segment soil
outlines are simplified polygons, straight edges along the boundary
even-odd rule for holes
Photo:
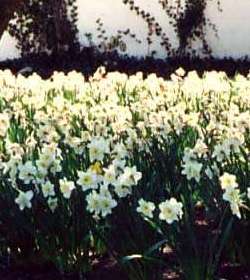
[[[33,265],[28,267],[16,267],[4,268],[0,269],[0,279],[9,280],[78,280],[79,276],[75,274],[69,274],[61,275],[53,266],[49,265],[40,266],[38,265]],[[113,280],[127,280],[123,273],[120,270],[114,261],[110,260],[106,260],[98,263],[98,265],[94,266],[92,271],[87,277],[88,280],[106,280],[104,279]]]
[[[79,280],[78,275],[74,274],[69,274],[62,276],[55,268],[50,265],[46,265],[42,266],[32,265],[33,266],[19,267],[9,267],[11,268],[4,267],[0,268],[0,279],[9,280]],[[93,270],[86,278],[86,280],[129,280],[126,276],[120,269],[116,262],[111,259],[103,259],[94,265]],[[221,267],[220,279],[227,280],[250,280],[250,273],[249,269],[241,267],[236,265],[224,264],[222,268]],[[164,280],[181,280],[182,278],[177,275],[169,269],[164,272]]]

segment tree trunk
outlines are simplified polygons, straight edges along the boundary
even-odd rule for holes
[[[10,20],[13,16],[14,12],[18,9],[25,0],[0,0],[0,40],[3,33],[6,29]]]

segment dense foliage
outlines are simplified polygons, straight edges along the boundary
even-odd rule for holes
[[[0,223],[0,238],[1,254],[9,257],[16,262],[31,259],[50,260],[63,272],[78,271],[83,275],[90,269],[93,261],[107,252],[117,259],[131,280],[158,280],[162,278],[164,268],[169,265],[186,279],[209,280],[216,279],[219,267],[225,261],[249,266],[250,254],[249,244],[250,170],[249,162],[250,142],[250,78],[238,75],[230,79],[222,72],[208,72],[201,78],[194,72],[186,73],[181,68],[171,76],[171,80],[164,80],[151,73],[145,80],[140,72],[132,76],[115,72],[107,73],[102,67],[87,82],[81,74],[74,72],[68,74],[56,73],[47,81],[34,74],[27,79],[20,75],[16,77],[7,71],[0,72]]]

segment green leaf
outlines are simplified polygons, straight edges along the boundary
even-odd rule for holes
[[[157,250],[163,245],[167,243],[169,241],[166,239],[164,239],[158,242],[147,250],[144,255],[148,256],[152,254],[153,252]]]

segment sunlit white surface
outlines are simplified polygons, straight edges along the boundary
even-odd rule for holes
[[[16,43],[15,39],[10,36],[7,32],[5,32],[2,37],[0,41],[0,61],[8,58],[10,59],[15,58],[20,56],[19,52],[16,47],[15,48]]]
[[[146,42],[147,32],[147,27],[144,21],[133,12],[129,10],[128,6],[124,5],[121,0],[77,0],[79,9],[79,19],[78,26],[80,31],[79,36],[82,43],[87,44],[85,33],[92,33],[94,42],[99,43],[97,36],[98,34],[96,30],[97,26],[96,21],[99,17],[103,21],[105,30],[107,30],[107,35],[115,35],[118,30],[125,30],[130,27],[131,32],[136,33],[138,38],[144,42],[141,44],[136,43],[132,38],[125,38],[127,45],[127,52],[132,55],[143,56],[147,55],[151,50],[157,50],[157,57],[164,57],[167,55],[161,47],[156,37],[153,46],[149,49]],[[239,1],[231,0],[221,0],[221,4],[223,11],[221,14],[216,7],[216,0],[208,2],[207,13],[212,22],[217,25],[219,38],[216,38],[211,30],[207,30],[207,38],[215,56],[219,57],[230,56],[237,58],[250,55],[250,41],[249,20],[250,0],[244,0]],[[167,16],[163,13],[157,0],[135,0],[135,3],[139,5],[156,17],[158,21],[165,29],[170,38],[173,46],[177,45],[176,36],[168,22]],[[15,41],[6,33],[0,41],[0,60],[16,57],[20,54],[15,47]],[[198,43],[197,48],[200,48]]]

